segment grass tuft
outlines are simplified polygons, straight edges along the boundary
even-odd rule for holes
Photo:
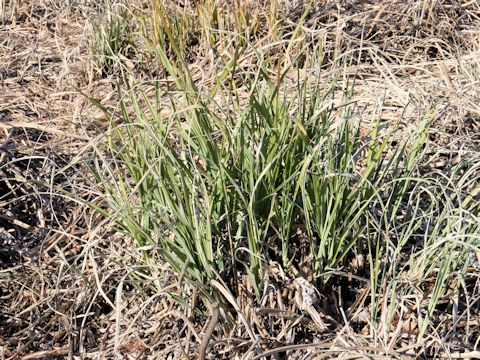
[[[370,332],[377,332],[384,342],[397,340],[392,334],[392,327],[405,320],[405,309],[417,309],[414,327],[419,340],[433,327],[441,299],[460,286],[456,274],[467,274],[478,248],[478,181],[469,177],[476,172],[476,164],[465,164],[440,177],[426,171],[425,161],[430,127],[441,115],[441,107],[433,105],[425,111],[410,134],[402,130],[403,116],[384,124],[381,109],[369,123],[349,95],[355,93],[355,84],[348,85],[348,69],[354,60],[344,56],[333,62],[336,70],[323,77],[326,49],[308,38],[302,25],[309,7],[295,27],[285,32],[273,31],[277,25],[273,11],[261,19],[247,15],[251,9],[239,9],[219,19],[216,6],[202,1],[192,10],[194,14],[169,12],[163,3],[157,2],[143,21],[145,44],[160,70],[162,80],[146,85],[126,77],[116,123],[107,135],[111,161],[99,162],[96,170],[107,194],[109,207],[120,230],[134,239],[139,247],[151,246],[182,278],[199,291],[208,308],[220,301],[226,303],[224,287],[237,296],[242,296],[245,273],[257,305],[261,303],[271,276],[271,264],[278,264],[287,275],[309,279],[321,292],[328,291],[338,279],[333,275],[342,269],[367,276],[369,298],[361,304],[368,307]],[[197,69],[190,64],[200,56],[210,58],[207,71],[212,75],[207,84],[199,81]],[[264,45],[267,41],[277,41],[284,50],[273,54]],[[248,67],[238,50],[227,52],[230,45],[250,54]],[[365,259],[364,263],[352,267],[353,259]],[[364,307],[349,309],[351,317]],[[342,76],[344,81],[342,90],[337,82]]]

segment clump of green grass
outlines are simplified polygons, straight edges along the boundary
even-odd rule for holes
[[[110,204],[116,211],[121,229],[137,239],[139,246],[155,244],[164,257],[179,274],[186,267],[187,278],[203,289],[211,281],[219,277],[226,279],[239,271],[247,271],[259,297],[269,257],[278,257],[287,270],[296,258],[290,246],[295,229],[302,227],[308,235],[312,272],[317,275],[327,268],[337,268],[368,230],[368,216],[376,208],[371,204],[383,200],[384,211],[394,211],[406,192],[408,181],[403,179],[410,175],[422,141],[417,142],[408,156],[401,150],[390,159],[386,157],[390,138],[383,135],[383,142],[378,141],[379,123],[375,127],[370,142],[360,137],[359,125],[346,108],[343,119],[332,119],[332,109],[324,106],[335,94],[319,82],[310,88],[300,85],[294,93],[287,94],[281,82],[272,82],[262,66],[256,76],[257,82],[250,90],[248,103],[239,107],[235,94],[225,94],[225,101],[221,105],[186,82],[183,90],[172,93],[157,86],[155,99],[150,99],[140,90],[128,89],[121,104],[122,125],[113,128],[109,141],[114,161],[108,190]],[[162,116],[160,110],[164,105],[173,110],[168,116]],[[165,67],[172,70],[175,66],[165,58]],[[421,128],[417,137],[423,137],[426,128]]]
[[[332,106],[333,100],[343,96],[346,105],[349,97],[337,91],[334,78],[328,83],[318,75],[323,62],[321,45],[307,44],[300,25],[288,35],[284,53],[273,58],[265,56],[254,41],[233,25],[227,31],[219,26],[212,30],[208,16],[200,17],[200,6],[195,20],[155,13],[149,24],[155,31],[155,36],[145,40],[165,78],[147,86],[126,78],[116,123],[107,135],[109,159],[98,162],[96,171],[103,184],[110,210],[120,230],[135,239],[139,247],[148,246],[157,250],[173,269],[199,290],[208,303],[222,297],[212,280],[222,280],[235,294],[238,274],[247,273],[257,299],[261,298],[269,261],[277,261],[288,273],[306,261],[312,276],[320,287],[328,287],[328,271],[348,265],[348,259],[357,254],[365,255],[370,293],[369,308],[372,324],[384,323],[382,341],[390,341],[388,329],[394,318],[402,318],[403,310],[416,308],[420,339],[428,329],[440,299],[449,291],[453,276],[467,274],[479,247],[478,165],[466,163],[439,178],[420,168],[430,123],[438,114],[434,105],[424,116],[412,134],[400,134],[401,118],[387,126],[379,121],[367,125],[352,105]],[[196,82],[185,48],[191,45],[192,36],[205,52],[220,45],[219,40],[228,44],[243,42],[244,50],[255,55],[255,64],[245,67],[238,53],[218,57],[211,65],[215,71],[208,86]],[[299,254],[296,231],[301,231],[308,241]],[[199,34],[198,29],[212,32],[210,37]],[[419,296],[420,287],[426,292]]]
[[[128,9],[119,5],[116,10],[107,10],[107,18],[104,23],[99,25],[95,32],[95,38],[93,50],[94,61],[100,65],[103,74],[111,74],[119,70],[126,60],[133,58],[138,51],[137,41],[134,38],[135,31],[132,22],[132,16]]]

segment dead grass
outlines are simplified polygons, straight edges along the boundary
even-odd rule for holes
[[[79,94],[78,89],[97,99],[105,106],[115,108],[117,74],[102,76],[91,58],[92,23],[105,17],[106,2],[84,0],[77,2],[31,0],[27,1],[0,0],[0,359],[79,359],[132,358],[169,359],[194,358],[199,346],[207,347],[211,358],[287,358],[319,359],[326,358],[480,358],[480,299],[479,264],[469,272],[471,277],[463,279],[465,294],[447,293],[447,297],[460,297],[467,305],[459,315],[446,313],[434,320],[432,335],[421,342],[414,340],[418,321],[411,313],[397,319],[391,343],[383,343],[379,334],[372,332],[365,314],[367,283],[361,276],[338,272],[336,290],[321,300],[322,318],[330,331],[320,331],[310,315],[301,312],[293,299],[296,290],[286,285],[290,280],[276,264],[271,264],[271,285],[260,308],[254,308],[248,296],[231,299],[230,307],[239,308],[246,318],[232,328],[223,323],[208,322],[206,308],[197,313],[178,305],[176,298],[190,304],[197,302],[195,291],[184,284],[157,257],[143,263],[141,251],[126,238],[115,232],[110,224],[79,201],[100,199],[96,184],[86,167],[96,137],[108,124],[102,113]],[[429,140],[430,156],[425,166],[442,174],[456,162],[465,161],[480,151],[480,31],[480,5],[474,1],[416,1],[408,2],[372,1],[318,1],[305,25],[306,33],[325,43],[328,50],[325,75],[343,57],[355,60],[344,74],[357,80],[354,97],[365,116],[378,114],[379,98],[383,106],[382,119],[389,121],[405,111],[412,122],[404,124],[406,131],[415,126],[419,114],[434,102],[441,104],[443,111]],[[342,278],[355,283],[355,292],[348,292],[353,304],[348,314],[331,305],[332,301],[344,301],[340,287],[345,283]],[[286,23],[297,21],[306,4],[289,3],[280,9]],[[192,58],[198,69],[197,80],[207,82],[213,68],[206,58]],[[143,70],[136,75],[147,79],[152,74]],[[245,280],[245,294],[251,290]]]

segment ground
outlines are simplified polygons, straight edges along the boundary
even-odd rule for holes
[[[95,98],[108,109],[116,108],[118,74],[105,73],[94,59],[92,50],[98,28],[105,20],[109,1],[0,0],[0,359],[17,359],[189,358],[195,356],[208,330],[208,317],[193,314],[178,305],[176,298],[191,300],[195,296],[159,258],[153,258],[145,265],[132,240],[118,233],[111,222],[84,204],[103,197],[99,186],[89,167],[101,135],[110,126],[104,114],[89,98]],[[474,1],[413,1],[407,5],[381,1],[316,2],[312,14],[306,17],[306,27],[329,29],[325,42],[338,45],[346,51],[353,44],[365,47],[367,56],[345,72],[358,80],[355,97],[359,108],[367,115],[373,114],[381,97],[384,121],[404,113],[406,119],[417,119],[433,102],[442,108],[430,137],[431,155],[424,167],[443,173],[452,164],[473,159],[480,149],[480,98],[479,83],[480,5]],[[448,357],[479,358],[480,324],[478,279],[464,279],[469,294],[468,319],[459,321],[448,344],[440,344],[446,332],[441,324],[452,322],[448,314],[437,320],[438,339],[431,338],[421,343],[409,339],[418,324],[406,319],[399,329],[405,341],[391,348],[386,344],[379,345],[362,320],[352,327],[340,324],[341,314],[330,322],[327,309],[332,297],[327,296],[322,305],[327,321],[336,330],[329,333],[317,332],[309,315],[289,314],[296,325],[296,345],[269,339],[268,332],[281,333],[285,322],[266,310],[251,321],[263,340],[262,349],[275,358],[275,348],[290,346],[289,358],[321,358],[321,349],[345,348],[341,354],[355,358],[367,354],[380,358]],[[218,325],[210,358],[241,358],[242,354],[252,354],[254,341],[246,335],[243,339],[228,335],[228,329]],[[306,5],[295,3],[283,8],[284,16],[295,24]],[[361,304],[367,289],[360,274],[356,289],[346,293]],[[147,79],[155,72],[141,69],[137,75]],[[405,133],[417,125],[413,122],[404,124]],[[345,286],[346,281],[338,280],[337,287]],[[145,4],[137,3],[138,9],[145,9]],[[469,346],[461,344],[468,337]]]

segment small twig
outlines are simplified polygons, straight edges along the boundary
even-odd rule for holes
[[[210,320],[207,326],[202,340],[199,347],[199,360],[205,360],[208,346],[209,343],[216,326],[219,320],[219,303],[217,302],[212,306],[211,311],[212,315]]]
[[[46,358],[46,357],[63,355],[67,353],[68,353],[68,345],[63,347],[51,350],[40,351],[33,353],[32,353],[21,358],[23,360],[28,360]]]
[[[0,214],[0,220],[8,221],[9,222],[24,229],[30,229],[30,225],[27,224],[23,222],[13,218],[12,217]]]

